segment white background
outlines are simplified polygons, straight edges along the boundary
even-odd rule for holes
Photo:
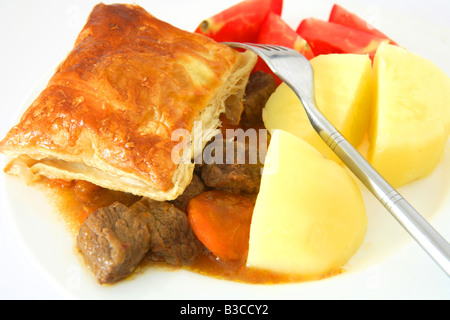
[[[0,5],[0,37],[1,41],[0,60],[0,139],[6,134],[28,95],[37,84],[54,69],[72,47],[74,41],[96,1],[58,1],[42,0],[38,1],[10,0],[1,0]],[[357,13],[409,49],[432,60],[449,75],[450,71],[450,23],[448,19],[450,12],[450,5],[448,0],[406,1],[378,1],[336,1],[348,9]],[[10,219],[4,209],[4,205],[0,202],[0,299],[58,299],[67,298],[48,278],[31,257],[27,255]],[[205,0],[185,1],[163,0],[134,1],[159,18],[187,30],[193,31],[202,20],[238,1],[211,1]],[[385,295],[389,298],[450,298],[450,291],[433,291],[434,286],[443,281],[450,287],[450,282],[416,245],[413,244],[395,257],[389,257],[392,261],[391,268],[400,275],[403,269],[396,262],[405,263],[404,256],[413,254],[421,260],[426,260],[422,275],[410,276],[408,284],[402,282],[397,285],[406,285],[405,290],[397,290],[398,295]],[[294,29],[302,19],[312,16],[326,20],[334,1],[285,0],[283,16]],[[361,292],[360,298],[364,298],[365,292]],[[28,201],[25,194],[22,201]],[[370,295],[379,298],[384,296]],[[0,195],[5,191],[0,189]],[[444,229],[448,231],[448,224]]]

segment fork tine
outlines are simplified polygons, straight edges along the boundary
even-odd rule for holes
[[[274,51],[279,51],[282,49],[286,49],[284,48],[279,46],[266,44],[250,43],[242,43],[228,42],[224,42],[222,43],[233,47],[241,47],[241,48],[245,47],[248,49],[254,49],[252,50],[262,49],[267,51],[276,50]]]
[[[284,47],[280,46],[272,45],[263,45],[267,48],[278,51],[288,51],[288,49]]]
[[[268,51],[274,50],[277,51],[288,51],[288,49],[284,47],[275,45],[267,44],[248,44],[254,47],[256,47],[267,50]]]
[[[253,44],[252,46],[260,48],[268,51],[273,50],[277,50],[278,52],[278,49],[274,46],[269,45],[265,44]]]

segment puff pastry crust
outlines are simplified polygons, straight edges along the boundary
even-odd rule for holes
[[[226,111],[226,101],[242,101],[249,75],[256,61],[256,56],[249,52],[239,52],[203,36],[181,30],[156,18],[137,5],[114,4],[110,5],[99,4],[95,6],[68,56],[58,67],[46,87],[21,117],[20,122],[11,129],[0,143],[0,151],[14,159],[6,166],[5,171],[14,174],[43,175],[51,178],[87,180],[103,187],[144,196],[158,200],[172,200],[182,193],[191,180],[194,163],[173,163],[171,155],[173,148],[181,142],[172,140],[172,133],[178,129],[193,131],[195,121],[200,121],[205,132],[220,125],[219,115]],[[203,146],[211,137],[211,133],[202,136]],[[197,155],[191,150],[192,158]]]

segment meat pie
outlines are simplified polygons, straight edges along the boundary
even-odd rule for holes
[[[9,173],[20,173],[26,171],[31,175],[70,180],[84,180],[109,189],[121,191],[162,201],[173,200],[182,193],[191,180],[194,166],[190,161],[197,151],[188,139],[181,142],[173,139],[173,135],[181,130],[189,132],[194,138],[194,124],[199,122],[206,133],[201,138],[200,145],[204,146],[212,137],[214,131],[220,124],[219,116],[227,111],[227,104],[234,110],[243,110],[242,100],[251,70],[256,62],[256,55],[249,51],[240,52],[201,35],[181,30],[156,18],[137,5],[125,4],[98,4],[94,8],[68,56],[59,66],[45,88],[23,115],[19,123],[11,129],[0,143],[0,151],[15,160],[6,168]],[[180,155],[174,150],[180,143],[188,150]]]

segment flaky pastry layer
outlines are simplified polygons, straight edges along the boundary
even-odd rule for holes
[[[172,200],[182,193],[192,178],[194,164],[173,162],[171,150],[181,142],[172,140],[172,133],[179,128],[192,132],[196,121],[200,121],[206,135],[201,137],[203,146],[210,139],[212,130],[220,126],[219,116],[226,111],[226,101],[242,101],[249,75],[256,62],[256,56],[249,52],[241,53],[201,35],[183,31],[154,17],[139,6],[122,4],[108,5],[100,4],[95,6],[66,59],[61,63],[43,91],[25,112],[17,125],[12,128],[0,143],[0,151],[14,160],[4,170],[12,174],[25,174],[29,177],[43,175],[50,178],[86,180],[106,188],[133,193],[158,200]],[[192,149],[190,155],[196,157]]]

